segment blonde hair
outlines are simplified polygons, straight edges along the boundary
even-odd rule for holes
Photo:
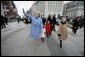
[[[37,17],[40,17],[40,13],[41,12],[37,11],[35,12],[34,13],[34,14],[38,14],[39,16]]]

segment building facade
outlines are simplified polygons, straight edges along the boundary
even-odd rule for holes
[[[31,15],[32,12],[32,8],[31,8],[25,12],[28,14],[28,12],[31,16],[32,14]]]
[[[9,18],[13,17],[17,14],[17,10],[15,4],[14,5],[13,1],[1,1],[1,15],[2,15]]]
[[[56,18],[58,15],[58,13],[61,17],[63,14],[63,6],[64,2],[62,1],[35,1],[32,6],[31,9],[32,7],[32,14],[37,11],[39,11],[41,13],[41,17],[45,16],[46,18],[50,13],[51,15],[56,14]]]
[[[64,16],[69,16],[67,17],[72,18],[80,16],[84,16],[84,1],[71,1],[71,2],[64,4],[63,13]]]

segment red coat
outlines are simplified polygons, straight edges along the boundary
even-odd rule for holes
[[[46,33],[46,34],[50,34],[52,30],[51,31],[51,27],[53,27],[53,25],[47,24],[45,25]]]

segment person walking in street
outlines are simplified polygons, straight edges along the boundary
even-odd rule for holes
[[[45,25],[46,19],[44,16],[42,19],[43,25]]]
[[[40,12],[35,12],[34,16],[32,16],[28,14],[26,14],[23,8],[23,12],[26,17],[30,19],[31,19],[32,23],[31,22],[31,27],[30,34],[33,39],[34,39],[34,44],[36,44],[34,45],[39,44],[39,39],[41,39],[41,35],[43,27],[42,20],[40,17]]]
[[[52,25],[52,18],[53,16],[49,14],[47,20],[48,22],[49,20],[49,24]],[[51,31],[50,35],[50,37],[53,30],[53,26],[50,26]]]
[[[4,15],[3,17],[1,14],[1,29],[6,28],[5,21]]]
[[[78,18],[79,23],[79,27],[82,28],[83,23],[81,18]]]
[[[51,36],[52,30],[51,31],[52,24],[51,26],[50,21],[47,21],[45,26],[46,32],[47,37]]]
[[[20,19],[19,21],[19,17],[17,21],[18,21],[19,24]]]
[[[8,18],[6,17],[4,17],[6,25],[8,25]]]
[[[75,35],[78,29],[79,23],[78,17],[76,18],[73,19],[73,25],[72,23],[73,27],[72,29],[74,30],[72,30],[74,33]]]
[[[52,15],[49,14],[47,20],[48,21],[49,21],[51,25],[52,23]]]
[[[54,13],[52,20],[52,26],[53,24],[52,30],[56,31],[55,30],[56,20],[56,15]]]
[[[62,17],[60,24],[59,22],[58,33],[58,37],[60,41],[60,48],[62,48],[62,40],[66,40],[68,37],[67,29],[66,18],[64,17]]]

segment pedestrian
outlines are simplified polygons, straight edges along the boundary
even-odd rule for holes
[[[56,15],[54,13],[52,20],[52,26],[53,24],[52,30],[56,31],[55,30],[56,20]]]
[[[30,34],[33,39],[34,39],[34,44],[36,44],[34,45],[39,44],[39,40],[41,39],[42,27],[43,29],[42,19],[40,17],[40,12],[35,12],[34,17],[30,15],[25,13],[24,9],[23,8],[23,12],[27,18],[28,20],[28,18],[31,19],[32,23],[31,22],[31,27]]]
[[[45,25],[46,33],[47,38],[48,37],[51,36],[52,30],[51,31],[52,24],[51,26],[50,21],[47,21]]]
[[[43,25],[45,25],[46,19],[47,18],[43,17],[42,18]]]
[[[67,27],[66,18],[64,17],[62,17],[60,24],[59,22],[58,33],[58,37],[60,41],[60,48],[62,48],[62,40],[66,40],[68,38]]]
[[[74,30],[72,30],[74,33],[75,35],[78,29],[79,24],[78,17],[77,17],[73,19],[73,25],[72,23],[73,27],[72,29]]]
[[[4,17],[6,25],[8,25],[8,18],[6,17]]]
[[[78,18],[79,23],[79,27],[82,28],[83,23],[81,18]]]
[[[44,43],[45,35],[45,31],[46,33],[45,26],[43,26],[41,37],[41,39]]]
[[[1,15],[1,26],[2,30],[4,28],[6,28],[5,21],[5,19],[3,15]]]
[[[52,15],[49,14],[47,20],[48,21],[49,21],[52,26]]]
[[[19,18],[17,20],[19,24],[20,19],[19,21]]]
[[[53,22],[52,21],[53,16],[49,14],[47,20],[48,22],[49,20],[49,24],[52,25]],[[51,33],[53,30],[53,26],[49,27],[51,28]],[[51,35],[51,34],[50,33],[50,35]]]

